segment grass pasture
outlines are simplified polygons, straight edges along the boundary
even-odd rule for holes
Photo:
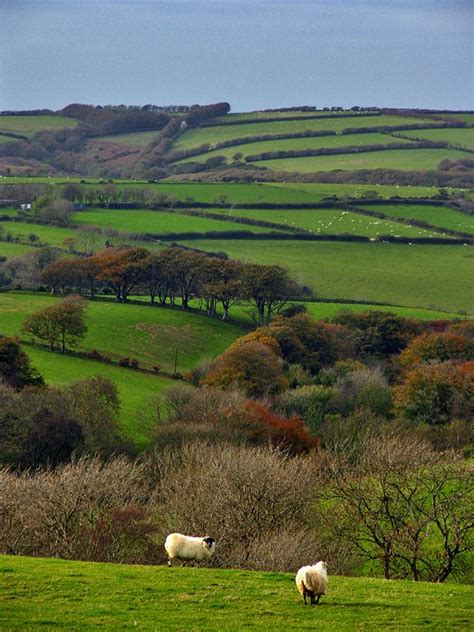
[[[11,242],[0,241],[0,257],[6,257],[6,258],[22,256],[24,253],[30,252],[35,248],[22,244]]]
[[[289,182],[279,183],[239,183],[217,182],[213,183],[201,182],[184,182],[162,181],[158,183],[151,183],[140,181],[115,180],[116,188],[137,188],[161,192],[182,201],[191,198],[196,201],[214,203],[222,196],[226,197],[227,202],[237,204],[257,204],[261,202],[278,203],[306,203],[317,202],[324,198],[336,195],[340,197],[349,196],[359,197],[366,191],[374,191],[381,197],[385,198],[393,196],[406,197],[432,197],[438,193],[438,187],[401,186],[395,185],[363,184],[294,183]],[[77,178],[42,177],[34,178],[26,177],[0,176],[0,184],[38,184],[45,183],[61,185],[73,182],[77,183],[85,179]],[[98,179],[86,178],[83,186],[96,188],[100,183]]]
[[[149,433],[153,427],[152,408],[150,398],[159,394],[167,387],[175,382],[168,378],[91,360],[66,354],[54,353],[38,348],[24,345],[23,348],[30,358],[32,364],[43,376],[47,384],[53,386],[63,386],[75,381],[98,375],[108,378],[116,384],[120,401],[120,409],[119,422],[122,434],[133,442],[135,446],[141,449],[145,448],[149,441]]]
[[[0,229],[3,228],[4,233],[8,233],[22,241],[28,241],[29,235],[35,234],[41,243],[59,247],[63,247],[63,239],[70,237],[75,237],[75,232],[73,228],[65,228],[51,225],[37,224],[28,222],[6,221],[0,223]],[[1,244],[0,249],[1,252]]]
[[[141,365],[150,369],[156,364],[169,373],[173,371],[176,348],[178,352],[177,371],[184,372],[192,368],[203,358],[214,357],[222,352],[239,336],[246,332],[243,327],[208,318],[202,314],[174,309],[132,304],[116,304],[111,300],[89,301],[87,305],[86,321],[88,328],[87,334],[78,349],[84,351],[95,349],[115,360],[126,357],[139,359]],[[51,305],[58,299],[47,294],[18,293],[0,294],[0,326],[3,333],[16,336],[20,333],[22,321],[30,314]]]
[[[158,129],[150,131],[146,131],[129,133],[94,137],[93,141],[108,142],[115,143],[115,144],[127,146],[136,146],[138,147],[146,145],[151,139],[159,133]]]
[[[210,158],[220,155],[225,156],[230,163],[235,153],[240,153],[244,156],[255,155],[266,152],[281,151],[293,151],[309,149],[332,148],[338,148],[352,146],[383,145],[393,143],[403,142],[410,143],[414,141],[407,139],[396,139],[390,136],[379,133],[372,133],[370,134],[357,134],[299,138],[275,140],[261,141],[212,150],[196,156],[178,161],[178,163],[191,162],[204,162]]]
[[[422,119],[389,115],[356,117],[345,117],[310,119],[303,117],[299,120],[250,123],[246,124],[213,126],[209,127],[198,127],[187,130],[179,136],[171,149],[186,149],[206,143],[213,144],[231,139],[259,135],[270,135],[300,133],[308,130],[315,131],[328,130],[339,132],[346,128],[387,127],[425,123],[437,125],[435,121],[428,119]]]
[[[403,132],[403,137],[414,139],[421,139],[433,141],[445,141],[455,146],[464,147],[468,149],[474,150],[474,128],[443,128],[445,129],[417,130]]]
[[[472,588],[464,585],[416,583],[405,581],[341,577],[330,577],[328,593],[317,607],[305,606],[296,588],[293,574],[256,572],[225,569],[179,568],[76,562],[62,560],[3,556],[0,568],[3,584],[3,605],[0,617],[0,626],[6,631],[42,629],[87,630],[123,630],[133,628],[145,630],[270,630],[275,631],[324,629],[336,631],[347,630],[467,630],[473,626]]]
[[[451,312],[465,311],[469,314],[474,314],[474,297],[469,289],[474,272],[474,250],[473,246],[453,245],[416,245],[381,243],[273,241],[249,241],[227,240],[219,248],[233,258],[263,264],[276,264],[286,268],[298,283],[309,286],[316,292],[318,297],[381,302],[410,307],[426,308]],[[217,244],[211,240],[194,240],[188,245],[205,250],[215,250]]]
[[[64,117],[48,115],[29,116],[7,115],[2,115],[0,118],[0,131],[16,133],[30,137],[41,131],[52,131],[60,129],[75,127],[78,123],[75,119]]]
[[[220,209],[216,211],[223,215],[248,218],[278,223],[285,227],[299,227],[317,234],[339,234],[343,233],[373,237],[381,235],[390,235],[408,237],[427,237],[437,235],[433,231],[406,225],[395,222],[362,215],[343,210],[331,209],[316,209],[312,210],[290,209],[269,210],[265,209],[251,209],[253,210],[235,208],[231,210]]]
[[[390,150],[375,151],[322,156],[287,158],[259,161],[252,164],[273,170],[306,173],[322,171],[376,169],[417,170],[434,170],[441,161],[447,159],[453,161],[469,158],[470,154],[460,150],[442,149],[435,149]]]
[[[374,204],[366,207],[372,210],[376,210],[384,213],[387,215],[404,219],[425,221],[437,227],[460,231],[474,234],[474,216],[446,207],[439,206],[411,205],[384,205],[378,206]]]
[[[429,198],[438,194],[439,189],[435,187],[407,186],[371,184],[329,184],[323,183],[286,182],[282,183],[278,183],[264,184],[269,187],[284,189],[287,195],[291,195],[291,191],[296,191],[309,194],[311,200],[320,201],[325,198],[335,195],[339,197],[352,197],[359,198],[363,196],[366,192],[370,192],[382,198],[387,198],[395,196],[403,198]]]
[[[126,210],[95,209],[86,211],[77,212],[73,218],[76,225],[93,224],[103,228],[112,227],[119,230],[134,233],[158,233],[162,234],[180,232],[234,231],[247,230],[253,232],[268,232],[268,228],[226,222],[211,218],[186,215],[176,212],[151,211],[142,209]]]

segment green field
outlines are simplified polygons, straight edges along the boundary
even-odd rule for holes
[[[236,138],[244,138],[249,136],[299,133],[309,130],[313,131],[328,130],[339,132],[347,128],[358,128],[387,126],[386,127],[424,123],[436,125],[435,121],[414,118],[384,115],[378,116],[343,118],[345,117],[314,119],[306,119],[286,121],[264,122],[234,125],[227,125],[207,127],[200,127],[189,129],[179,136],[171,149],[182,149],[194,147],[206,143],[212,144]]]
[[[26,116],[4,115],[0,117],[0,132],[5,131],[19,134],[27,136],[31,136],[40,131],[48,131],[66,128],[71,128],[76,126],[78,122],[73,119],[64,117],[47,115],[33,116]]]
[[[422,630],[467,630],[473,627],[472,587],[466,585],[417,583],[407,581],[341,577],[329,577],[329,591],[317,607],[305,606],[296,588],[293,574],[198,568],[170,568],[165,567],[76,562],[62,560],[3,556],[0,568],[3,580],[3,604],[0,616],[0,627],[5,631],[43,629],[76,631],[101,629],[114,631],[136,628],[140,630],[212,630],[216,631],[263,630],[279,631],[320,629],[337,631]]]
[[[253,232],[268,232],[268,228],[233,223],[210,218],[185,215],[177,212],[167,212],[143,210],[117,210],[96,209],[88,211],[82,211],[75,214],[74,219],[75,224],[91,224],[103,227],[112,227],[119,230],[134,233],[161,233],[223,231],[238,231],[247,230]]]
[[[26,245],[10,242],[0,241],[0,257],[6,257],[8,258],[21,256],[27,252],[31,252],[34,248]]]
[[[24,345],[23,348],[30,358],[33,366],[38,369],[48,385],[57,386],[65,385],[74,381],[97,375],[108,378],[116,384],[120,401],[120,409],[119,422],[122,435],[128,438],[139,448],[143,449],[148,445],[150,432],[153,427],[150,398],[159,394],[167,387],[175,382],[168,378],[74,356],[54,353],[30,346]]]
[[[251,210],[235,208],[231,210],[217,209],[216,211],[223,215],[248,218],[278,223],[284,226],[299,227],[318,234],[340,234],[344,233],[374,237],[381,235],[389,235],[409,237],[421,237],[436,236],[435,232],[390,221],[362,215],[343,210],[329,209],[299,210],[291,209],[281,209],[275,210],[259,209]]]
[[[407,138],[417,139],[418,138],[433,141],[446,141],[453,145],[463,147],[474,150],[474,128],[446,128],[444,129],[422,130],[407,131],[402,134]]]
[[[59,247],[63,247],[63,239],[70,237],[75,237],[75,230],[72,228],[65,228],[49,225],[37,224],[26,222],[6,221],[0,223],[0,230],[3,228],[4,233],[10,233],[13,237],[18,238],[23,241],[28,241],[28,236],[32,234],[36,235],[42,244],[47,244]],[[0,253],[2,248],[0,244]]]
[[[435,226],[463,232],[474,233],[474,217],[453,209],[439,206],[409,205],[382,205],[378,206],[376,204],[367,206],[367,209],[379,211],[390,216],[425,221]]]
[[[445,118],[458,120],[466,122],[467,124],[474,125],[474,113],[470,113],[464,114],[466,113],[462,114],[451,114],[443,115]]]
[[[160,132],[157,130],[150,131],[147,131],[130,133],[95,137],[91,140],[96,141],[109,142],[129,146],[144,146],[155,136]]]
[[[410,150],[389,150],[347,154],[298,158],[287,158],[259,161],[252,164],[273,170],[290,171],[304,173],[308,173],[321,171],[375,169],[422,170],[436,169],[440,161],[447,159],[453,161],[469,158],[470,155],[460,150],[440,149],[414,149]]]
[[[314,319],[332,318],[341,311],[361,312],[370,311],[379,311],[392,312],[398,315],[408,318],[413,318],[425,321],[444,319],[454,319],[459,318],[459,315],[452,313],[425,309],[404,307],[367,304],[335,303],[309,302],[305,304],[308,312]]]
[[[349,118],[348,114],[353,114],[352,112],[344,111],[335,111],[315,110],[311,111],[295,110],[290,111],[260,111],[236,113],[229,113],[224,116],[213,119],[214,123],[220,123],[230,121],[236,121],[252,119],[261,119],[263,120],[275,118],[308,118],[324,116],[339,116]]]
[[[323,183],[286,182],[282,183],[277,183],[265,184],[268,186],[284,189],[289,195],[291,191],[305,192],[310,195],[311,199],[317,201],[335,194],[339,197],[343,197],[348,196],[357,198],[363,196],[364,193],[369,192],[378,196],[382,198],[387,198],[395,196],[405,198],[429,198],[438,194],[439,189],[435,187],[407,186],[371,184],[327,184]]]
[[[263,264],[277,264],[287,269],[295,280],[314,289],[319,297],[383,302],[411,307],[430,308],[452,312],[463,310],[470,314],[474,314],[474,297],[469,291],[469,281],[474,275],[474,250],[473,246],[452,245],[413,245],[370,243],[276,241],[248,241],[226,240],[219,248],[235,259]],[[215,250],[217,244],[211,240],[194,240],[188,245],[205,250]]]
[[[206,317],[202,314],[182,311],[178,309],[165,308],[131,304],[117,304],[111,301],[88,302],[86,321],[89,329],[78,350],[87,350],[96,349],[115,360],[125,356],[138,359],[143,367],[151,368],[155,365],[160,365],[162,369],[169,372],[173,371],[176,349],[178,353],[178,371],[183,372],[193,368],[201,359],[218,355],[246,330],[242,327]],[[5,293],[0,295],[0,319],[2,332],[13,336],[20,333],[21,323],[26,316],[54,303],[57,299],[47,294]]]
[[[118,188],[137,188],[164,193],[179,200],[185,200],[189,198],[199,201],[212,203],[222,196],[226,198],[228,202],[239,204],[247,203],[252,204],[263,202],[276,203],[308,203],[320,201],[322,198],[336,195],[340,197],[349,196],[360,196],[366,191],[374,191],[380,196],[385,198],[395,195],[401,197],[431,197],[438,193],[438,187],[426,187],[368,184],[287,183],[237,183],[219,182],[213,183],[195,182],[191,183],[183,182],[162,181],[158,183],[151,183],[140,181],[117,180],[114,185]],[[65,184],[71,182],[79,183],[82,178],[62,178],[54,177],[46,178],[12,177],[2,176],[0,180],[0,184]],[[100,184],[98,179],[87,178],[85,186],[96,188]]]
[[[7,136],[1,135],[0,133],[0,143],[15,142],[17,139]]]
[[[262,141],[250,143],[218,149],[206,152],[197,156],[177,161],[178,163],[191,162],[203,162],[218,155],[225,156],[229,163],[236,153],[240,153],[244,156],[261,154],[265,152],[286,151],[295,151],[309,149],[332,148],[338,148],[351,146],[384,145],[393,143],[404,142],[411,143],[410,139],[397,139],[390,136],[378,133],[370,134],[358,134],[300,138]]]

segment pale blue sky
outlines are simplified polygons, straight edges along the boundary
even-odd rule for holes
[[[473,42],[474,2],[470,0],[62,0],[0,0],[0,109],[60,108],[71,102],[103,104],[189,104],[229,100],[234,111],[297,105],[366,105],[460,109],[473,109]]]

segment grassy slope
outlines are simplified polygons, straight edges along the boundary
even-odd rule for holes
[[[0,116],[0,131],[5,131],[31,136],[40,131],[47,130],[54,130],[75,127],[78,122],[73,119],[64,117],[44,115],[45,116]]]
[[[206,183],[196,182],[192,183],[165,181],[157,183],[151,183],[140,181],[116,181],[117,188],[144,188],[150,191],[161,192],[180,200],[186,200],[189,196],[198,201],[213,203],[221,195],[226,195],[231,203],[244,203],[273,202],[284,203],[313,202],[332,195],[345,196],[357,196],[368,190],[375,191],[383,198],[395,195],[402,197],[432,197],[438,193],[438,187],[424,187],[370,184],[336,184],[314,183],[251,183],[247,184],[233,183]],[[5,176],[0,178],[0,184],[27,184],[80,182],[82,178],[37,177],[39,178]],[[93,178],[86,178],[87,185],[95,189],[99,181]]]
[[[120,412],[119,421],[121,430],[124,436],[130,439],[138,448],[145,448],[149,441],[149,433],[153,425],[153,410],[150,398],[161,393],[167,386],[177,383],[167,378],[77,357],[50,352],[25,345],[23,348],[30,357],[32,365],[38,369],[45,379],[47,384],[57,386],[96,375],[100,375],[110,379],[116,384],[120,400]]]
[[[449,311],[465,310],[469,313],[474,313],[474,302],[468,281],[474,273],[474,248],[460,245],[447,246],[423,245],[410,246],[401,244],[324,242],[267,241],[249,242],[226,240],[220,249],[234,258],[264,264],[278,264],[288,269],[295,280],[316,290],[319,297],[380,301],[408,306],[439,309]],[[193,247],[209,250],[215,249],[215,241],[197,240],[190,243]]]
[[[276,188],[283,188],[288,196],[293,191],[303,192],[309,194],[316,201],[329,196],[336,194],[340,197],[348,196],[355,197],[361,197],[364,192],[369,191],[375,192],[379,196],[383,198],[394,196],[405,198],[428,198],[436,195],[439,189],[435,187],[403,186],[395,185],[365,184],[334,184],[312,183],[293,183],[274,183],[264,185]]]
[[[113,228],[134,233],[162,233],[191,231],[195,232],[218,231],[234,231],[247,230],[253,232],[266,232],[270,229],[246,225],[225,222],[210,218],[190,216],[171,212],[157,212],[140,209],[127,211],[123,210],[116,211],[104,209],[97,209],[88,211],[82,211],[75,214],[74,219],[75,224],[91,224]]]
[[[117,630],[133,628],[148,630],[239,630],[249,629],[278,630],[391,630],[467,630],[472,622],[472,589],[468,586],[452,584],[433,584],[358,578],[330,577],[328,594],[317,607],[305,606],[296,588],[292,574],[194,568],[174,568],[88,563],[6,556],[1,561],[5,597],[0,622],[3,630],[47,629],[82,630],[98,629]]]
[[[5,233],[10,233],[16,238],[26,241],[31,233],[36,235],[42,243],[47,243],[54,246],[63,247],[63,239],[70,237],[76,237],[75,232],[73,228],[65,228],[56,226],[28,223],[30,222],[0,222],[0,230],[3,226]]]
[[[236,138],[243,138],[249,136],[268,134],[289,134],[297,132],[327,130],[339,132],[346,128],[361,128],[377,126],[394,126],[416,124],[427,121],[412,118],[382,115],[370,117],[341,117],[324,119],[306,119],[287,121],[266,122],[191,128],[179,136],[173,148],[188,148],[198,146],[205,143],[213,143]]]
[[[416,130],[403,132],[403,135],[408,138],[419,138],[434,141],[446,141],[454,145],[465,147],[470,149],[474,149],[474,128],[468,128],[460,129],[456,128],[452,129],[446,128],[447,129],[424,130]]]
[[[113,135],[109,135],[97,137],[94,137],[94,141],[110,142],[127,146],[144,146],[155,136],[159,133],[157,129],[153,131],[147,131]]]
[[[345,154],[299,158],[287,158],[259,161],[253,164],[275,170],[293,171],[303,173],[308,173],[321,171],[374,169],[423,170],[435,169],[440,161],[447,159],[452,161],[470,158],[470,154],[460,150],[440,149],[418,149],[414,150],[394,150],[376,151],[351,154]]]
[[[0,257],[15,257],[20,256],[24,254],[33,250],[33,247],[21,244],[0,241]]]
[[[353,146],[380,145],[401,142],[413,142],[406,139],[396,139],[388,135],[377,133],[363,134],[341,135],[321,137],[314,137],[274,140],[255,142],[213,150],[200,155],[178,161],[179,162],[186,162],[191,161],[198,162],[202,162],[216,155],[223,155],[229,160],[237,153],[241,153],[245,156],[258,154],[273,151],[292,151],[306,149],[335,148]]]
[[[138,359],[144,366],[160,365],[165,371],[173,371],[175,351],[178,348],[178,371],[189,370],[205,357],[214,357],[223,351],[236,338],[244,333],[244,328],[212,319],[203,315],[174,309],[131,304],[116,304],[111,301],[89,301],[86,316],[88,330],[79,350],[90,350],[95,348],[113,358],[118,359],[125,356]],[[28,315],[53,304],[57,299],[46,294],[12,293],[0,294],[0,327],[4,333],[12,335],[20,332],[22,320]]]
[[[224,215],[249,218],[279,223],[285,226],[297,226],[316,233],[326,234],[345,233],[368,236],[385,235],[389,234],[414,237],[434,235],[436,234],[432,231],[400,224],[396,222],[374,218],[342,210],[324,209],[307,210],[281,209],[275,210],[259,209],[253,210],[235,208],[230,211],[221,209],[217,211]]]
[[[458,231],[474,233],[474,216],[470,216],[465,213],[460,212],[453,209],[436,206],[398,205],[394,206],[384,205],[378,207],[374,204],[367,207],[371,210],[377,210],[394,217],[409,219],[423,220],[433,225]]]

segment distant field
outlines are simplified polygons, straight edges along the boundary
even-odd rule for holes
[[[74,220],[75,224],[92,224],[104,227],[112,227],[119,230],[134,233],[159,233],[190,232],[225,231],[236,231],[247,230],[253,232],[268,232],[268,228],[247,225],[221,221],[211,218],[191,216],[178,213],[145,210],[141,209],[133,210],[118,210],[96,209],[89,211],[82,211],[74,214]]]
[[[15,257],[20,256],[24,254],[33,250],[34,248],[26,245],[8,242],[0,241],[0,257]]]
[[[379,168],[405,170],[425,170],[436,169],[439,162],[446,159],[454,161],[469,158],[469,154],[459,150],[439,149],[416,149],[411,150],[397,150],[375,151],[359,153],[299,158],[287,158],[254,162],[255,165],[274,170],[292,171],[302,173],[323,171],[373,169]]]
[[[430,197],[438,193],[438,187],[426,187],[368,184],[287,183],[234,183],[220,182],[214,183],[162,181],[158,183],[150,183],[143,181],[116,180],[114,185],[120,188],[139,188],[151,191],[159,191],[180,200],[191,198],[197,201],[210,202],[216,202],[223,194],[229,202],[240,204],[245,203],[273,202],[278,203],[291,203],[320,201],[324,197],[335,195],[342,197],[347,196],[360,196],[366,191],[374,191],[382,197],[389,197],[395,195],[402,197]],[[24,184],[55,183],[64,184],[72,182],[78,183],[82,180],[86,182],[85,187],[95,187],[100,183],[98,179],[90,178],[70,178],[46,177],[40,178],[0,176],[0,184]]]
[[[11,137],[2,135],[0,133],[0,143],[14,142],[16,139]]]
[[[337,194],[338,197],[361,197],[368,192],[384,198],[395,196],[405,198],[405,197],[418,198],[429,198],[437,195],[439,191],[438,187],[405,186],[393,185],[367,184],[337,184],[287,182],[283,183],[273,183],[266,185],[285,189],[287,192],[292,190],[303,192],[310,194],[311,199],[320,200],[333,194]],[[450,192],[454,189],[448,189]]]
[[[96,349],[116,360],[125,356],[138,359],[147,369],[159,364],[164,371],[173,372],[176,348],[178,352],[178,371],[184,372],[192,368],[205,357],[214,357],[223,351],[234,339],[243,334],[243,328],[206,317],[202,314],[182,311],[178,309],[151,307],[147,305],[117,304],[112,301],[88,301],[87,318],[88,331],[79,349],[84,350]],[[5,333],[12,335],[19,335],[22,321],[30,314],[54,303],[57,299],[47,294],[3,293],[0,297],[0,329]]]
[[[47,384],[55,386],[64,385],[74,381],[97,375],[111,379],[117,385],[120,402],[120,427],[124,436],[132,440],[135,445],[140,448],[145,448],[149,441],[149,431],[153,428],[152,417],[152,411],[150,398],[159,394],[166,388],[175,382],[171,379],[134,370],[106,364],[101,362],[55,353],[24,345],[23,348],[29,356],[32,364],[43,376]]]
[[[144,146],[155,136],[159,133],[157,129],[152,131],[147,131],[116,135],[109,135],[92,138],[94,141],[111,142],[121,145],[134,146]]]
[[[4,631],[31,630],[100,630],[113,631],[129,629],[164,631],[220,631],[261,630],[276,632],[292,630],[305,631],[319,629],[334,632],[394,630],[398,631],[428,630],[442,632],[449,630],[466,631],[472,628],[472,586],[451,583],[441,584],[395,580],[330,576],[328,593],[316,607],[305,606],[295,586],[293,573],[243,571],[230,569],[189,568],[93,563],[3,555],[0,568],[4,600],[0,617],[0,625]]]
[[[179,136],[172,149],[181,149],[193,147],[206,143],[212,144],[226,140],[264,134],[288,134],[310,130],[314,131],[323,130],[330,130],[338,132],[346,128],[382,126],[395,126],[425,123],[430,124],[437,124],[432,120],[426,120],[414,118],[384,115],[378,116],[343,118],[344,117],[315,119],[305,119],[290,121],[280,121],[206,127],[200,127],[189,129]]]
[[[370,304],[366,305],[345,303],[326,303],[306,302],[307,311],[314,319],[331,318],[341,311],[349,311],[358,313],[368,311],[380,311],[391,312],[404,317],[418,319],[424,321],[428,320],[449,319],[454,319],[459,318],[458,314],[417,308],[377,305]]]
[[[474,125],[474,113],[470,113],[466,114],[450,114],[446,115],[445,114],[446,118],[460,120],[472,125],[473,123]]]
[[[413,246],[398,244],[327,242],[265,241],[252,242],[247,241],[227,240],[221,244],[220,249],[237,259],[264,264],[278,264],[289,270],[295,280],[314,289],[319,297],[379,301],[412,307],[429,308],[454,312],[464,310],[470,314],[474,314],[474,296],[469,290],[474,273],[474,248],[470,246],[455,245],[451,246],[421,245]],[[215,241],[194,240],[188,245],[205,250],[216,250]]]
[[[474,128],[446,128],[444,129],[422,130],[416,130],[403,132],[404,137],[414,139],[418,138],[433,141],[445,141],[457,146],[465,147],[474,150]]]
[[[355,303],[339,302],[316,302],[305,302],[306,310],[314,319],[321,319],[332,318],[341,311],[361,312],[378,310],[379,311],[392,312],[402,316],[419,319],[424,321],[428,320],[447,319],[456,319],[463,318],[459,315],[454,313],[420,308],[404,307],[388,305],[378,305],[370,303],[359,304]],[[235,305],[231,310],[231,318],[246,325],[255,325],[251,311],[247,307]],[[217,313],[221,313],[219,309]]]
[[[409,205],[384,205],[378,206],[375,204],[366,207],[369,209],[379,211],[387,215],[408,219],[422,220],[439,227],[464,232],[474,233],[474,217],[453,209],[439,206]]]
[[[254,119],[260,119],[293,117],[310,118],[316,116],[334,116],[349,117],[352,113],[359,117],[359,114],[345,111],[333,111],[315,110],[311,111],[294,110],[290,111],[261,111],[237,113],[230,113],[224,116],[213,119],[216,123],[231,121]]]
[[[401,142],[413,142],[407,139],[395,138],[388,135],[375,133],[371,134],[361,134],[341,135],[318,137],[312,137],[256,142],[209,151],[202,154],[178,161],[178,163],[191,162],[203,162],[218,155],[225,156],[229,162],[236,153],[241,153],[244,157],[250,155],[256,155],[267,152],[276,151],[294,151],[306,149],[335,148],[353,146],[382,145]]]
[[[30,234],[36,235],[42,243],[47,243],[54,246],[63,247],[63,240],[68,237],[75,237],[75,232],[73,228],[65,228],[54,226],[30,223],[28,222],[2,222],[0,224],[0,230],[3,228],[4,233],[9,233],[16,238],[27,241]],[[0,253],[2,248],[0,244]]]
[[[263,209],[250,210],[236,208],[231,210],[216,210],[223,215],[256,219],[278,223],[284,226],[296,226],[315,233],[327,234],[344,233],[374,237],[381,235],[391,235],[411,237],[424,237],[437,235],[432,231],[405,225],[395,222],[369,217],[343,210],[329,209],[300,210],[288,209],[269,210]]]
[[[8,115],[6,116],[0,116],[0,132],[5,131],[31,136],[40,131],[47,130],[52,130],[75,127],[79,122],[71,118],[47,115],[43,116],[22,116]]]

